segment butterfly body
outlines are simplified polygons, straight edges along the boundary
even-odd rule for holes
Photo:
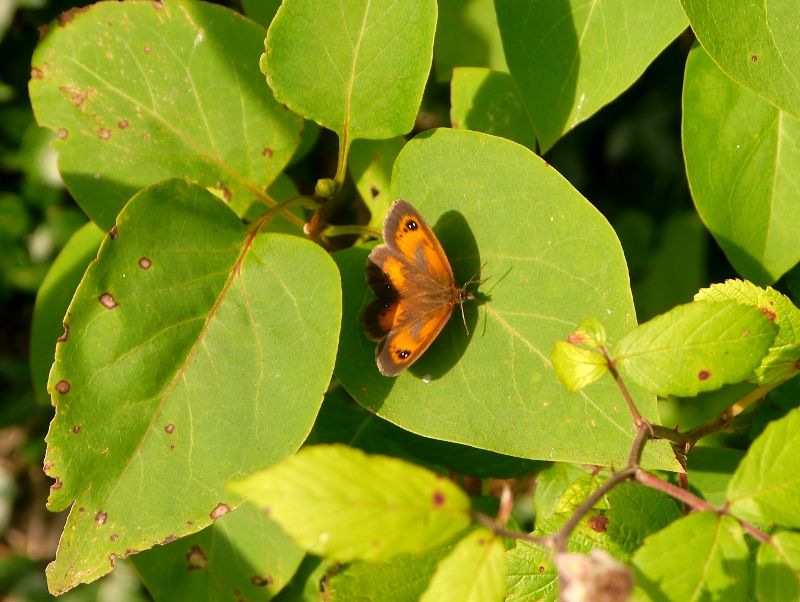
[[[370,338],[379,342],[376,352],[376,361],[380,372],[386,376],[397,376],[422,355],[441,331],[449,319],[455,306],[474,297],[466,288],[456,286],[452,269],[445,253],[434,233],[414,207],[406,201],[398,200],[393,203],[388,212],[383,229],[384,244],[375,247],[370,254],[366,268],[368,284],[377,297],[364,311],[364,329]]]

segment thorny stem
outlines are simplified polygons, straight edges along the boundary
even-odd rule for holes
[[[634,423],[638,428],[646,421],[641,415],[633,399],[624,382],[621,378],[616,368],[616,364],[605,346],[601,345],[599,349],[607,361],[608,368],[611,374],[622,394],[634,419]]]

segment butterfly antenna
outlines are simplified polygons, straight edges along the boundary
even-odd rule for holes
[[[466,320],[465,315],[464,306],[464,302],[460,303],[460,307],[462,315],[462,319],[464,324],[467,336],[469,336],[469,331]]]

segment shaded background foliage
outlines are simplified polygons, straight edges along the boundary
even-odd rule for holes
[[[86,218],[62,186],[49,145],[49,133],[35,125],[27,93],[31,56],[41,28],[62,12],[89,3],[64,0],[11,0],[0,7],[0,269],[0,464],[0,592],[11,592],[19,599],[47,599],[43,567],[53,557],[64,518],[44,510],[50,482],[41,471],[45,434],[53,409],[38,402],[32,387],[28,361],[30,325],[35,294],[55,256]],[[680,106],[684,67],[694,37],[687,31],[663,52],[628,91],[564,137],[543,156],[609,219],[621,240],[627,258],[639,322],[682,302],[689,301],[700,286],[737,275],[701,224],[689,196],[680,144]],[[317,177],[332,174],[336,159],[336,137],[324,131],[308,156],[288,171],[301,192],[310,192]],[[434,65],[414,132],[449,124],[449,86]],[[121,592],[129,599],[141,594],[137,578],[119,567],[109,578],[67,594],[68,599],[92,599]],[[494,60],[486,46],[476,43],[467,63],[486,64]],[[683,425],[699,420],[702,416],[681,415],[672,417]],[[772,416],[753,417],[754,433]],[[356,217],[349,213],[331,221],[350,222]],[[222,3],[241,11],[239,1]],[[475,26],[475,41],[485,34]],[[784,282],[791,288],[793,277],[790,273]],[[703,404],[707,412],[713,412],[713,404]]]

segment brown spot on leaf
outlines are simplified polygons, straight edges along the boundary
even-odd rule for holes
[[[62,86],[58,89],[63,92],[69,96],[73,104],[79,109],[83,109],[83,104],[87,97],[88,97],[88,93],[77,88],[69,86]]]
[[[223,198],[226,202],[230,202],[232,198],[232,193],[228,187],[221,181],[216,181],[215,188],[219,189],[222,193]]]
[[[207,558],[200,546],[194,545],[187,553],[187,570],[191,571],[204,569],[208,563]]]
[[[54,491],[61,489],[63,487],[63,483],[60,478],[56,477],[55,481],[50,488],[51,492]]]
[[[153,7],[158,10],[163,9],[163,4],[162,0],[153,0]]]
[[[112,534],[109,538],[110,541],[114,542],[118,540],[119,539],[119,535],[115,533],[116,534]]]
[[[113,553],[111,553],[110,555],[109,553],[109,558],[112,570],[115,568],[116,563],[117,555]]]
[[[169,535],[159,542],[161,545],[165,545],[175,541],[179,538],[175,535]]]
[[[752,54],[750,58],[751,60],[751,62],[755,63],[758,61],[758,57],[756,54]]]
[[[94,519],[98,524],[102,525],[106,523],[108,517],[108,513],[103,511],[99,511],[95,516]]]
[[[151,260],[147,257],[143,257],[139,259],[138,264],[142,269],[146,270],[150,268],[152,264]]]
[[[711,375],[710,371],[706,370],[702,370],[698,372],[698,379],[702,381],[704,381],[708,379]]]
[[[127,129],[129,126],[129,122],[127,119],[123,118],[119,120],[117,124],[119,129]]]
[[[55,387],[57,392],[63,395],[68,393],[70,391],[71,387],[70,383],[65,380],[61,380],[56,383]]]
[[[145,45],[144,47],[144,51],[146,54],[150,54],[152,52],[152,48],[148,45]]]
[[[538,570],[540,573],[544,573],[546,569],[544,565],[540,565],[538,566]]]
[[[31,69],[31,79],[42,79],[43,77],[43,73],[39,68],[33,67]]]
[[[105,128],[99,128],[97,131],[98,136],[102,139],[106,140],[110,138],[111,134],[111,131]]]
[[[269,147],[265,147],[262,151],[262,156],[263,156],[267,158],[271,158],[273,155],[273,151]]]
[[[597,532],[606,532],[608,527],[609,520],[606,516],[600,515],[590,517],[587,521],[587,525],[592,529]]]
[[[75,435],[80,434],[81,430],[81,429],[80,425],[74,425],[71,430]]]
[[[111,294],[106,292],[99,296],[99,300],[102,305],[108,309],[112,309],[118,306],[118,304]]]
[[[119,226],[115,225],[109,230],[108,234],[111,239],[114,240],[117,238],[118,232],[118,227]]]
[[[85,512],[85,508],[83,507],[79,507],[78,511],[81,513]]]
[[[566,341],[571,344],[579,344],[585,342],[585,337],[582,333],[572,332],[567,337]]]
[[[48,461],[43,464],[43,470],[46,474],[47,473],[51,470],[54,465],[53,461]]]
[[[58,337],[57,342],[62,343],[67,341],[69,337],[69,326],[67,323],[63,323],[63,334]]]
[[[251,582],[254,586],[259,587],[265,587],[271,584],[273,581],[272,577],[268,575],[264,576],[255,575],[251,578]]]
[[[174,424],[170,423],[166,425],[164,430],[167,434],[171,434],[174,432],[175,426]]]
[[[763,314],[768,317],[771,321],[775,322],[777,317],[776,313],[767,307],[758,307],[757,309]]]
[[[76,15],[89,9],[87,5],[86,7],[78,7],[72,8],[60,14],[58,18],[58,25],[63,27],[73,20]]]
[[[68,138],[69,134],[68,130],[65,128],[59,128],[56,135],[58,139],[64,140]]]
[[[371,195],[373,199],[377,197],[380,193],[379,189],[378,188],[375,184],[371,184],[369,189]]]
[[[444,504],[445,500],[445,496],[441,491],[437,490],[433,493],[432,499],[435,506],[440,506]]]
[[[228,513],[231,509],[227,504],[223,503],[219,503],[212,511],[210,514],[211,520],[215,521],[223,516]]]

